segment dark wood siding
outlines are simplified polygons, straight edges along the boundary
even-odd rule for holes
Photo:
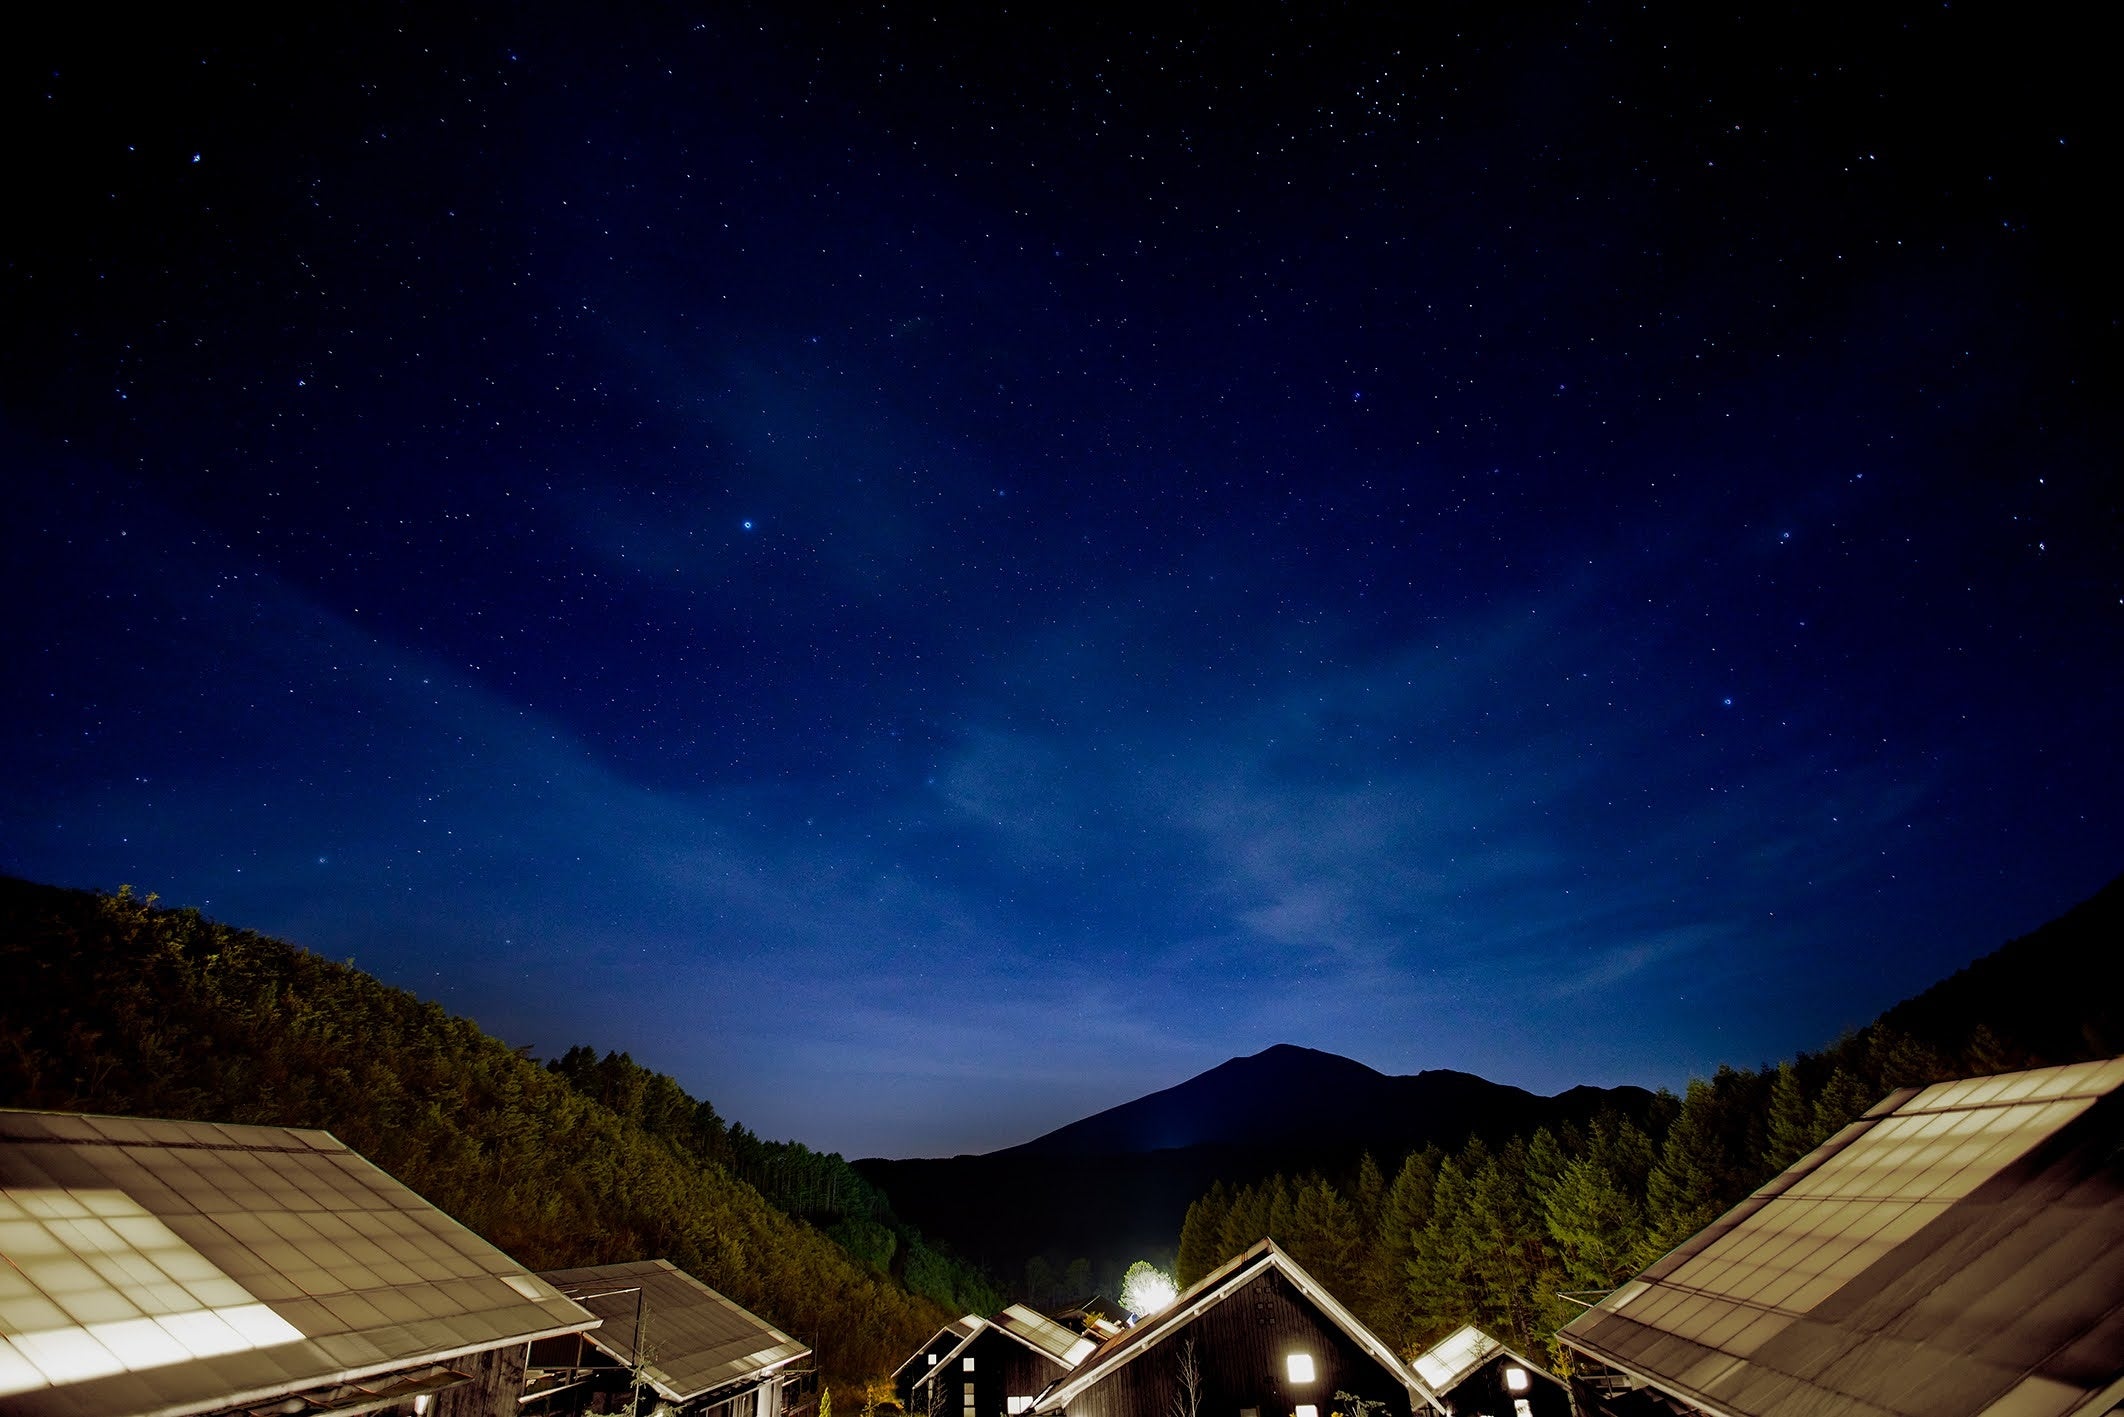
[[[1035,1397],[1067,1372],[1067,1367],[994,1328],[984,1329],[948,1366],[941,1361],[934,1381],[941,1384],[944,1396],[935,1417],[964,1417],[963,1384],[973,1383],[975,1396],[974,1417],[1005,1417],[1008,1397]],[[915,1392],[916,1416],[924,1414],[922,1391]],[[970,1355],[976,1364],[972,1373],[963,1372],[963,1360]]]
[[[1097,1383],[1066,1406],[1066,1417],[1238,1417],[1253,1408],[1257,1417],[1291,1417],[1301,1405],[1313,1405],[1320,1417],[1348,1408],[1333,1399],[1337,1390],[1384,1403],[1387,1417],[1413,1417],[1409,1390],[1386,1368],[1342,1332],[1278,1271],[1267,1270]],[[1185,1345],[1192,1339],[1201,1374],[1200,1399],[1195,1413],[1185,1413],[1176,1379]],[[1287,1358],[1297,1352],[1313,1358],[1314,1381],[1299,1384],[1288,1377]]]
[[[431,1411],[433,1417],[516,1417],[525,1379],[528,1344],[522,1343],[452,1360],[449,1366],[468,1375],[472,1381],[440,1393]]]
[[[897,1394],[902,1406],[911,1411],[913,1407],[913,1383],[927,1373],[929,1365],[923,1355],[932,1354],[940,1361],[960,1340],[960,1334],[944,1329],[939,1331],[903,1369],[896,1379]]]
[[[1506,1369],[1525,1366],[1515,1357],[1501,1354],[1481,1366],[1443,1397],[1453,1417],[1515,1417],[1514,1399],[1525,1400],[1533,1417],[1570,1417],[1571,1407],[1568,1393],[1563,1384],[1532,1368],[1526,1368],[1529,1389],[1521,1394],[1508,1391]]]

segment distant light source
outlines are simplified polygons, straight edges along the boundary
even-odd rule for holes
[[[1309,1383],[1315,1381],[1315,1369],[1312,1355],[1303,1353],[1294,1353],[1287,1356],[1286,1362],[1288,1379],[1295,1383]]]
[[[1505,1383],[1508,1390],[1515,1393],[1528,1391],[1529,1378],[1525,1369],[1516,1366],[1505,1369]]]
[[[1306,1404],[1296,1406],[1294,1417],[1318,1417],[1318,1410],[1317,1406]]]
[[[1130,1266],[1124,1277],[1120,1296],[1123,1307],[1133,1315],[1145,1316],[1159,1312],[1170,1305],[1177,1296],[1178,1290],[1173,1278],[1146,1261],[1138,1261]]]

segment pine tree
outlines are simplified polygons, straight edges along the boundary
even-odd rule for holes
[[[1730,1174],[1719,1124],[1720,1104],[1712,1083],[1692,1079],[1677,1117],[1648,1179],[1648,1205],[1659,1250],[1665,1251],[1700,1230],[1727,1209]]]
[[[1594,1124],[1585,1153],[1570,1160],[1543,1204],[1544,1220],[1569,1284],[1576,1289],[1605,1290],[1623,1281],[1638,1268],[1645,1232],[1644,1208],[1630,1176],[1640,1159],[1630,1153],[1639,1149],[1649,1156],[1649,1144],[1638,1132],[1633,1142],[1605,1120]]]
[[[1469,1169],[1487,1163],[1487,1152],[1478,1140],[1459,1157],[1442,1160],[1436,1173],[1430,1214],[1409,1261],[1407,1279],[1407,1327],[1413,1343],[1432,1343],[1472,1317],[1478,1307],[1476,1268],[1476,1239],[1468,1223]]]
[[[1355,1209],[1323,1179],[1315,1176],[1299,1189],[1292,1205],[1288,1236],[1278,1235],[1279,1243],[1286,1243],[1293,1258],[1336,1297],[1347,1303],[1358,1293],[1362,1272],[1363,1235]]]
[[[1268,1198],[1265,1234],[1280,1244],[1286,1243],[1292,1231],[1295,1211],[1296,1192],[1291,1182],[1279,1174],[1268,1183]]]
[[[1839,1065],[1832,1073],[1814,1102],[1812,1130],[1817,1144],[1833,1135],[1868,1110],[1878,1099],[1876,1090],[1847,1068]]]
[[[1379,1164],[1368,1150],[1363,1153],[1349,1197],[1361,1230],[1367,1235],[1374,1233],[1378,1226],[1387,1185]]]
[[[1952,1062],[1937,1049],[1885,1024],[1876,1023],[1865,1031],[1867,1050],[1867,1069],[1880,1095],[1905,1087],[1923,1087],[1956,1075]]]
[[[1790,1060],[1779,1064],[1772,1090],[1767,1127],[1767,1141],[1764,1169],[1773,1173],[1786,1169],[1816,1145],[1811,1109],[1797,1068]]]
[[[1271,1201],[1266,1182],[1256,1185],[1242,1186],[1234,1194],[1230,1208],[1220,1229],[1217,1260],[1218,1265],[1240,1254],[1270,1233],[1270,1209]]]
[[[1231,1208],[1230,1196],[1220,1180],[1201,1198],[1189,1206],[1181,1232],[1175,1263],[1175,1280],[1184,1289],[1215,1269],[1227,1256],[1220,1253],[1221,1233]]]
[[[1529,1183],[1533,1173],[1526,1144],[1515,1139],[1473,1173],[1466,1208],[1466,1227],[1471,1248],[1476,1322],[1522,1351],[1531,1351],[1546,1343],[1545,1319],[1560,1273],[1546,1245],[1547,1235]]]
[[[1431,1218],[1434,1185],[1442,1158],[1436,1146],[1407,1155],[1384,1199],[1369,1264],[1367,1322],[1399,1352],[1411,1343],[1409,1290],[1411,1267],[1421,1236]]]

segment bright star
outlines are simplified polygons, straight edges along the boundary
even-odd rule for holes
[[[754,528],[754,521],[747,519],[742,522],[742,529],[750,533]]]

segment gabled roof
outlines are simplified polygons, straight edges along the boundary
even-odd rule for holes
[[[1068,1375],[1041,1393],[1032,1410],[1042,1414],[1060,1411],[1081,1393],[1185,1327],[1197,1317],[1270,1271],[1280,1273],[1331,1321],[1406,1387],[1414,1399],[1438,1408],[1441,1404],[1430,1387],[1302,1268],[1270,1240],[1265,1239],[1200,1280],[1160,1313],[1142,1320],[1103,1343]]]
[[[665,1259],[546,1271],[542,1276],[606,1322],[589,1340],[623,1365],[634,1364],[638,1298],[643,1324],[644,1378],[666,1399],[683,1403],[721,1388],[759,1380],[812,1351]]]
[[[973,1329],[928,1371],[932,1373],[949,1368],[983,1332],[992,1330],[1005,1334],[1036,1353],[1067,1368],[1073,1368],[1095,1349],[1093,1340],[1083,1336],[1021,1304],[1013,1304],[989,1319],[977,1320]],[[926,1373],[914,1380],[918,1386],[928,1378]]]
[[[378,1387],[369,1380],[539,1337],[591,1329],[599,1320],[323,1131],[0,1110],[0,1389],[0,1402],[10,1414],[184,1414],[271,1402],[324,1388]],[[461,1376],[445,1370],[422,1377],[414,1389],[451,1386]]]
[[[1447,1393],[1492,1359],[1501,1356],[1510,1357],[1521,1366],[1555,1380],[1546,1370],[1472,1324],[1463,1326],[1415,1357],[1411,1364],[1419,1377],[1440,1394]]]
[[[1093,1340],[1021,1304],[1012,1304],[991,1319],[990,1324],[1038,1352],[1068,1367],[1076,1367],[1096,1346]]]
[[[1801,1410],[1916,1417],[2045,1416],[2111,1409],[2124,1385],[2124,1058],[1950,1083],[1896,1093],[1561,1331],[1567,1345],[1705,1410],[1737,1417]]]
[[[930,1353],[942,1354],[951,1349],[955,1349],[960,1342],[973,1334],[983,1321],[978,1315],[967,1314],[943,1326],[922,1343],[892,1374],[895,1379]]]

